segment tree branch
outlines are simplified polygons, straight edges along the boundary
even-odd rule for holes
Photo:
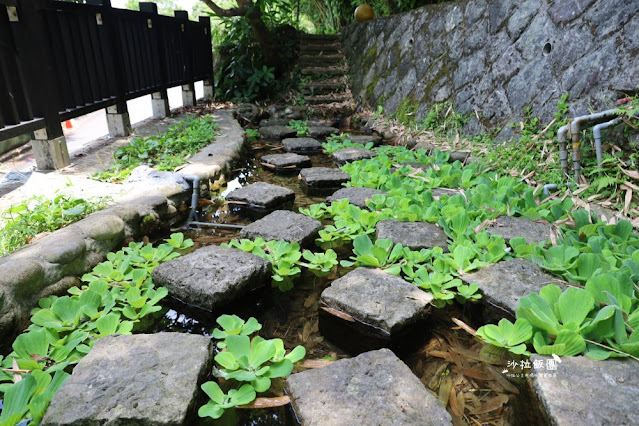
[[[242,16],[246,15],[247,9],[243,7],[239,7],[228,9],[224,9],[219,6],[212,0],[200,0],[205,4],[217,15],[221,17],[225,17]]]

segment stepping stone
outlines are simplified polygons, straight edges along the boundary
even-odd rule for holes
[[[549,241],[552,225],[548,223],[544,223],[534,222],[524,218],[508,216],[500,216],[489,226],[485,229],[488,233],[498,235],[504,238],[508,242],[513,238],[520,237],[524,237],[528,244],[535,244],[546,241]]]
[[[295,194],[292,190],[263,182],[257,182],[233,191],[226,196],[226,199],[229,204],[234,204],[247,207],[247,208],[261,210],[274,210],[293,202],[295,198]]]
[[[263,156],[260,160],[263,167],[267,170],[281,172],[292,172],[297,171],[302,168],[312,167],[311,161],[309,157],[292,153],[288,153],[284,154],[275,154]]]
[[[546,415],[545,423],[560,426],[582,425],[586,426],[609,425],[639,425],[639,411],[637,411],[637,402],[639,398],[639,370],[635,361],[611,359],[600,361],[585,357],[561,357],[561,362],[556,363],[556,370],[547,370],[548,360],[555,361],[551,358],[537,355],[532,355],[531,362],[543,365],[544,369],[531,370],[535,376],[529,375],[527,379],[540,404],[540,411]]]
[[[326,199],[327,203],[343,199],[348,199],[350,204],[352,204],[361,208],[367,208],[366,201],[372,198],[373,195],[378,194],[384,194],[384,192],[380,190],[368,188],[352,187],[347,187],[341,189],[337,191]]]
[[[441,196],[446,196],[451,197],[460,193],[458,190],[449,188],[436,188],[431,190],[432,196],[433,194],[434,199],[438,200]]]
[[[507,318],[514,321],[514,314],[521,298],[533,292],[538,292],[540,288],[547,284],[553,283],[563,287],[562,283],[555,277],[545,272],[537,265],[527,260],[519,258],[500,262],[490,266],[482,268],[475,273],[464,275],[460,277],[467,284],[474,283],[478,285],[483,295],[482,302],[488,303],[488,318],[496,319]]]
[[[308,425],[380,425],[384,424],[405,425],[452,425],[451,416],[439,402],[437,398],[429,393],[421,382],[401,360],[387,348],[361,354],[355,358],[343,359],[322,368],[309,370],[289,376],[286,380],[286,392],[291,398],[292,407],[301,424]]]
[[[471,152],[469,151],[449,151],[449,158],[448,162],[452,163],[456,161],[459,161],[463,163],[467,162],[467,161],[471,156]]]
[[[341,166],[349,162],[357,161],[372,158],[378,155],[375,152],[364,148],[354,148],[350,147],[341,149],[333,153],[332,157],[334,161],[337,165]]]
[[[321,151],[321,146],[320,142],[315,139],[311,138],[288,138],[281,141],[285,151],[290,152],[303,154],[304,153],[317,153]]]
[[[424,222],[402,222],[390,220],[384,220],[377,223],[376,228],[376,235],[378,239],[391,239],[395,245],[399,243],[412,250],[419,250],[425,248],[442,247],[446,252],[448,245],[448,238],[445,232],[435,224]]]
[[[342,187],[343,184],[350,181],[350,176],[341,170],[336,168],[314,167],[301,170],[299,178],[302,182],[307,193],[313,195],[330,195]]]
[[[333,134],[338,134],[340,130],[334,127],[326,126],[309,126],[309,133],[311,137],[320,139],[325,138]]]
[[[290,120],[286,119],[278,118],[272,118],[268,119],[264,119],[259,122],[259,127],[261,128],[265,127],[278,126],[286,126],[288,125]]]
[[[434,297],[400,278],[378,269],[372,269],[360,267],[336,280],[322,292],[320,299],[320,331],[322,335],[335,342],[341,348],[351,353],[360,353],[368,350],[391,346],[397,349],[416,341],[408,336],[416,330],[423,333],[425,318],[431,309],[429,303]]]
[[[381,136],[377,135],[350,135],[349,139],[354,143],[357,143],[365,145],[371,142],[373,142],[374,147],[375,146],[379,146],[381,144],[382,140]]]
[[[252,223],[241,230],[240,237],[250,239],[262,238],[267,241],[272,240],[282,240],[290,242],[296,242],[303,246],[309,246],[314,240],[322,226],[320,222],[305,215],[285,210],[279,210],[271,213],[263,218]]]
[[[336,128],[339,122],[337,119],[333,119],[327,118],[328,119],[316,120],[309,120],[308,122],[308,126],[311,127],[329,127]]]
[[[148,426],[175,425],[186,424],[197,409],[200,393],[199,386],[210,373],[212,348],[209,337],[180,333],[156,333],[158,334],[114,335],[99,339],[90,352],[75,367],[71,376],[55,394],[47,411],[42,423],[51,426],[74,425],[118,425],[131,424]]]
[[[296,135],[297,131],[281,125],[272,126],[260,127],[259,131],[263,139],[272,140],[276,140],[278,141],[284,138],[292,137]]]
[[[166,287],[169,291],[170,295],[188,304],[210,311],[221,308],[251,291],[269,282],[271,274],[271,263],[255,255],[236,249],[217,246],[207,246],[197,250],[192,253],[161,264],[152,273],[153,280],[157,285]]]

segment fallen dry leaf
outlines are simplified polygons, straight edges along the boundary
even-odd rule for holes
[[[355,319],[351,316],[343,312],[336,309],[325,306],[322,306],[321,309],[330,314],[344,320],[351,322],[355,322]]]
[[[278,407],[286,405],[290,403],[290,397],[286,395],[285,396],[266,398],[267,397],[256,398],[252,403],[244,405],[238,406],[236,408],[243,409],[258,409]]]

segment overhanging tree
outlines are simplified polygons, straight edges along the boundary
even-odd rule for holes
[[[264,22],[262,10],[259,3],[264,0],[258,0],[255,2],[252,0],[237,0],[237,7],[226,8],[220,7],[214,0],[200,0],[206,5],[219,17],[245,17],[247,20],[263,52],[265,65],[273,68],[277,71],[281,71],[284,65],[282,61],[272,32]]]

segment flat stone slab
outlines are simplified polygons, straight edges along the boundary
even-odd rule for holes
[[[494,234],[502,237],[508,242],[513,238],[520,237],[524,237],[528,244],[536,244],[540,242],[549,241],[552,225],[548,223],[544,223],[534,222],[524,218],[508,216],[501,216],[496,219],[494,223],[488,226],[485,230],[490,234]]]
[[[289,189],[275,185],[262,182],[257,182],[233,191],[226,196],[227,203],[245,205],[251,208],[264,209],[275,209],[288,203],[292,203],[295,198],[295,192]]]
[[[309,133],[312,138],[321,138],[319,139],[325,138],[333,134],[339,134],[339,129],[329,126],[310,126],[310,124],[308,129]]]
[[[259,125],[260,128],[264,127],[281,126],[286,126],[288,125],[290,121],[289,119],[279,118],[272,118],[268,119],[264,119],[260,120]]]
[[[273,171],[295,171],[303,168],[312,167],[310,157],[293,153],[286,153],[284,154],[274,154],[261,157],[260,161],[265,169]]]
[[[639,425],[639,412],[636,405],[639,400],[639,370],[636,362],[629,359],[624,360],[612,359],[600,361],[585,357],[561,357],[561,363],[556,363],[556,370],[538,369],[532,371],[539,374],[526,378],[541,404],[541,411],[545,413],[548,424],[563,426],[581,425],[586,426],[611,425]],[[530,360],[541,362],[545,367],[549,357],[533,355]]]
[[[458,194],[461,193],[457,190],[449,188],[436,188],[431,190],[432,196],[433,194],[434,199],[438,199],[442,196],[446,196],[450,197]]]
[[[513,318],[520,299],[530,293],[539,291],[540,288],[547,284],[553,283],[563,287],[560,281],[555,277],[543,271],[541,267],[527,260],[519,258],[500,262],[481,269],[474,273],[460,276],[464,282],[477,284],[484,296],[481,300],[502,313],[502,317]]]
[[[381,136],[377,135],[350,135],[349,139],[354,143],[358,143],[364,145],[369,144],[367,143],[373,142],[374,147],[375,146],[379,146],[381,144],[382,140]]]
[[[275,125],[273,126],[260,127],[259,131],[263,139],[272,140],[281,140],[284,138],[294,137],[297,133],[297,131],[282,125]]]
[[[337,168],[314,167],[301,170],[299,177],[302,182],[310,189],[321,189],[331,193],[341,188],[343,184],[350,181],[350,177],[348,174]]]
[[[71,376],[55,394],[41,424],[50,426],[73,425],[117,425],[132,424],[144,426],[175,425],[186,424],[187,420],[197,409],[197,401],[200,390],[199,386],[210,372],[212,352],[211,340],[207,337],[182,333],[159,333],[151,334],[108,336],[98,340],[90,352],[75,367]]]
[[[271,269],[271,263],[255,255],[236,249],[217,246],[208,246],[199,249],[190,254],[166,262],[157,267],[152,274],[153,280],[157,285],[166,287],[171,295],[187,303],[209,311],[215,310],[235,300],[270,281]]]
[[[384,194],[384,192],[380,190],[368,188],[352,187],[347,187],[341,189],[337,191],[326,199],[327,203],[343,199],[348,199],[350,204],[352,204],[361,208],[367,208],[366,201],[372,198],[373,195],[378,194]]]
[[[291,375],[286,380],[287,395],[290,395],[293,408],[302,425],[337,425],[341,426],[360,425],[452,425],[452,420],[450,415],[434,396],[429,393],[421,382],[401,360],[387,348],[361,354],[356,357],[337,361],[328,366]]]
[[[447,250],[448,244],[448,238],[445,232],[435,224],[424,222],[401,222],[390,220],[385,220],[377,223],[376,228],[376,234],[378,239],[390,239],[396,244],[400,244],[413,250],[419,250],[425,248],[441,247]]]
[[[336,119],[330,119],[326,118],[328,119],[316,120],[309,120],[308,122],[308,126],[311,127],[330,127],[334,128],[338,125],[339,121]]]
[[[296,242],[303,246],[310,245],[314,240],[322,226],[320,222],[305,215],[286,210],[277,210],[243,228],[240,233],[241,238],[254,239],[259,237],[265,240],[282,240],[290,242]]]
[[[449,162],[452,163],[456,161],[459,161],[463,163],[468,161],[467,160],[471,157],[471,152],[469,151],[449,151]]]
[[[315,139],[311,138],[287,138],[281,141],[285,151],[290,152],[303,154],[304,153],[316,153],[321,151],[321,143]]]
[[[398,277],[378,269],[364,268],[360,267],[336,280],[321,293],[320,302],[327,307],[343,312],[363,323],[381,329],[389,335],[400,331],[409,325],[418,321],[430,311],[429,302],[433,299],[431,295]]]
[[[335,163],[341,166],[349,162],[357,161],[372,158],[378,155],[376,152],[363,148],[356,148],[350,147],[341,149],[333,153],[332,157]]]

